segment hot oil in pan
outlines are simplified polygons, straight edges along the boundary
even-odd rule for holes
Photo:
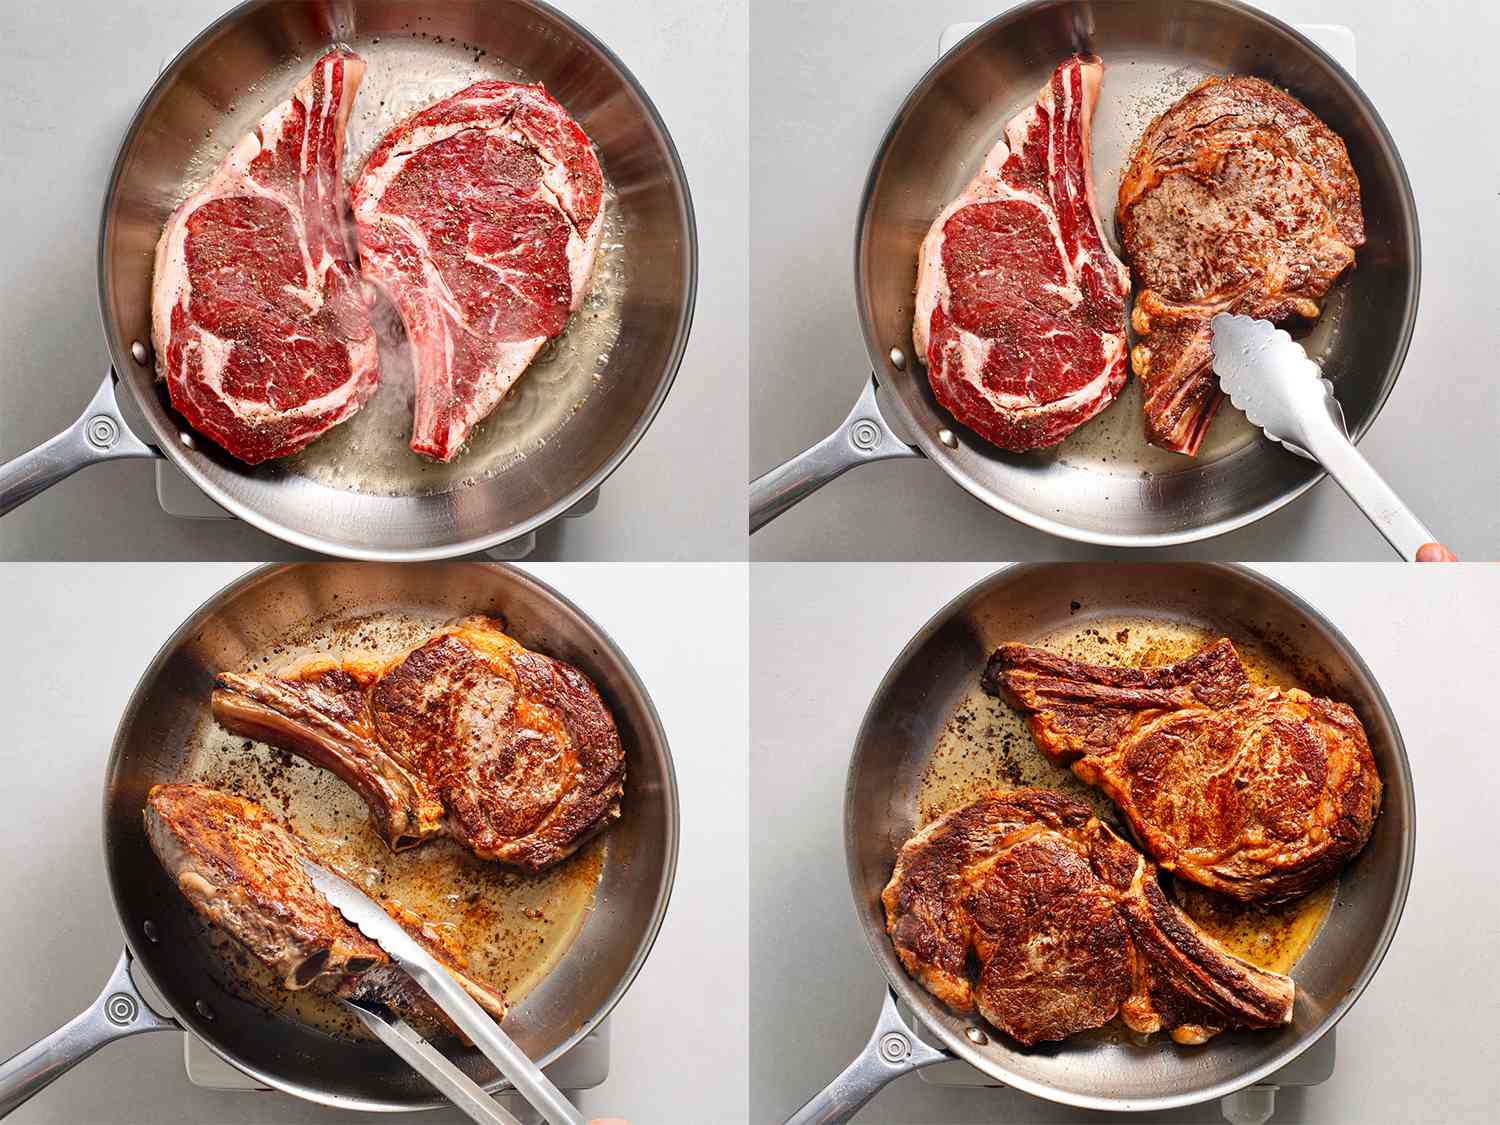
[[[277,463],[280,469],[341,490],[393,496],[444,493],[497,476],[551,440],[594,392],[606,393],[616,374],[610,368],[629,285],[626,245],[630,234],[606,165],[601,161],[605,175],[604,218],[601,243],[589,292],[561,335],[547,344],[496,409],[474,428],[460,453],[446,465],[423,458],[409,450],[414,392],[413,370],[403,326],[393,306],[380,297],[371,315],[380,346],[381,379],[378,391],[357,415],[328,432],[300,454]],[[480,80],[534,81],[517,68],[468,45],[419,36],[356,37],[346,43],[368,64],[348,123],[345,174],[351,181],[382,136],[411,113]],[[184,179],[184,197],[206,180],[231,146],[306,74],[313,58],[296,58],[271,71],[255,86],[245,89],[192,160]]]
[[[1257,906],[1242,904],[1180,881],[1173,883],[1174,897],[1199,926],[1236,955],[1265,969],[1287,974],[1315,939],[1336,897],[1338,880],[1334,879],[1297,901],[1276,906]]]
[[[541,875],[524,875],[478,857],[444,838],[393,854],[371,827],[366,806],[335,776],[280,751],[230,734],[215,723],[205,707],[185,780],[203,782],[246,795],[285,819],[321,860],[378,899],[392,899],[432,920],[463,952],[474,975],[501,989],[514,1007],[561,961],[590,912],[608,853],[609,833],[595,838],[569,859]],[[391,612],[324,623],[241,670],[287,668],[312,655],[393,655],[419,642],[447,618],[434,614]],[[362,1037],[367,1034],[327,997],[282,990],[274,976],[229,939],[205,926],[205,938],[233,968],[224,982],[233,992],[264,1009],[340,1035]]]
[[[1011,707],[983,692],[976,683],[955,708],[929,758],[918,794],[918,826],[924,825],[951,809],[967,804],[988,790],[1037,786],[1060,790],[1090,805],[1099,817],[1128,839],[1129,835],[1108,797],[1077,780],[1068,768],[1056,765],[1038,751],[1023,717]],[[1239,956],[1271,971],[1288,972],[1314,940],[1336,896],[1337,879],[1293,903],[1277,907],[1248,906],[1169,879],[1176,900],[1201,928]],[[1222,635],[1186,622],[1135,616],[1108,616],[1083,619],[1030,642],[1083,662],[1140,666],[1168,663],[1191,655]],[[1267,647],[1237,634],[1233,640],[1253,684],[1296,687],[1294,671]]]

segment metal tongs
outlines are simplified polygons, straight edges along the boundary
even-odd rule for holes
[[[407,932],[356,886],[304,857],[299,861],[317,890],[352,924],[377,944],[404,970],[550,1125],[586,1125],[579,1111],[499,1026]],[[395,1015],[364,1004],[343,999],[342,1003],[377,1037],[479,1125],[521,1125],[515,1117],[500,1107],[481,1087]]]
[[[1438,545],[1434,535],[1403,502],[1350,441],[1343,412],[1320,368],[1289,335],[1266,320],[1220,313],[1211,319],[1213,366],[1225,394],[1266,436],[1296,454],[1320,464],[1337,482],[1403,559],[1414,561],[1420,548]]]

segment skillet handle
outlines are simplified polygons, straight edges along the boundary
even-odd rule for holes
[[[864,1050],[843,1072],[792,1116],[785,1125],[843,1125],[877,1093],[897,1077],[924,1067],[949,1060],[951,1056],[928,1045],[916,1037],[897,1011],[894,995],[888,988],[876,1026]]]
[[[894,458],[922,457],[920,450],[899,438],[881,413],[876,394],[878,383],[872,373],[853,409],[835,432],[795,457],[753,481],[750,486],[750,529],[753,533],[797,503],[852,468],[862,464]]]
[[[139,440],[127,425],[119,409],[114,390],[115,372],[109,371],[87,408],[67,430],[7,463],[0,464],[0,516],[81,469],[95,463],[122,458],[148,458],[162,456],[156,449]]]
[[[93,1005],[58,1030],[0,1064],[0,1118],[7,1115],[100,1048],[115,1040],[146,1032],[179,1029],[175,1022],[156,1014],[136,988],[130,974],[130,955],[124,951],[108,981]]]

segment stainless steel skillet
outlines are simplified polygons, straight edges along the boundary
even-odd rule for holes
[[[990,20],[946,54],[923,76],[896,114],[871,166],[856,227],[854,288],[872,374],[847,420],[828,438],[751,484],[752,531],[844,472],[870,461],[923,455],[990,508],[1045,532],[1074,540],[1124,547],[1159,546],[1207,538],[1253,522],[1290,502],[1322,478],[1321,470],[1262,440],[1226,407],[1198,459],[1190,460],[1145,446],[1134,384],[1108,410],[1052,451],[1008,454],[973,436],[936,404],[910,341],[917,248],[933,218],[972,175],[1010,117],[1032,101],[1058,61],[1079,49],[1098,52],[1107,66],[1093,133],[1097,204],[1110,234],[1119,175],[1129,151],[1151,118],[1207,74],[1258,74],[1295,94],[1344,138],[1361,182],[1368,238],[1355,270],[1335,288],[1323,318],[1303,342],[1335,386],[1356,440],[1373,424],[1400,371],[1415,324],[1420,272],[1417,214],[1401,159],[1377,112],[1349,75],[1312,42],[1285,24],[1235,0],[1033,0]]]
[[[1271,1074],[1312,1045],[1349,1010],[1378,969],[1402,913],[1414,860],[1415,810],[1411,772],[1395,717],[1368,668],[1333,624],[1293,593],[1248,569],[1216,564],[1045,564],[1010,567],[975,584],[939,611],[901,652],[874,695],[856,739],[848,773],[844,814],[846,858],[856,911],[871,950],[889,981],[891,992],[866,1051],[790,1120],[798,1125],[846,1121],[888,1082],[914,1069],[958,1056],[1000,1083],[1064,1104],[1100,1110],[1158,1111],[1224,1096]],[[1147,1047],[1079,1039],[1024,1049],[976,1018],[957,1018],[908,976],[892,951],[880,897],[900,847],[916,829],[917,797],[929,755],[956,704],[974,689],[988,654],[1003,640],[1033,639],[1088,619],[1126,615],[1183,621],[1235,637],[1261,638],[1288,653],[1306,687],[1350,703],[1364,723],[1385,789],[1383,808],[1370,843],[1342,875],[1334,905],[1318,937],[1292,970],[1298,992],[1292,1025],[1275,1031],[1224,1034],[1199,1049],[1154,1042]],[[895,1009],[897,997],[943,1049],[925,1044]]]
[[[639,441],[665,399],[686,348],[696,289],[696,233],[687,180],[664,122],[627,67],[586,29],[540,0],[449,0],[417,6],[397,0],[247,0],[207,28],[165,68],[126,130],[105,196],[99,238],[99,307],[113,367],[85,412],[69,430],[0,468],[0,514],[88,464],[123,457],[166,456],[218,505],[272,535],[303,548],[354,558],[408,561],[466,554],[517,538],[561,515],[605,480]],[[149,353],[150,285],[154,244],[168,214],[210,171],[222,155],[335,41],[353,46],[369,63],[350,129],[388,129],[403,114],[483,76],[542,81],[590,134],[614,191],[607,208],[606,231],[620,246],[609,285],[594,282],[607,307],[581,309],[545,364],[538,362],[452,466],[431,466],[410,453],[399,430],[343,460],[374,462],[376,483],[347,483],[360,466],[341,463],[332,453],[347,428],[369,423],[375,403],[311,447],[307,464],[243,465],[192,433],[171,409]],[[126,383],[151,432],[133,434],[115,402],[117,381]],[[614,319],[608,345],[591,335],[594,314]],[[362,157],[351,136],[350,163]]]
[[[126,949],[95,1005],[52,1035],[0,1064],[0,1117],[102,1046],[131,1034],[179,1028],[191,1031],[224,1059],[271,1088],[350,1111],[404,1111],[447,1103],[383,1045],[332,1036],[290,1019],[274,1018],[221,985],[222,963],[203,937],[192,911],[156,859],[145,836],[141,811],[150,785],[186,777],[216,671],[274,651],[283,639],[330,613],[346,619],[387,609],[452,618],[474,612],[500,613],[521,642],[576,665],[592,678],[617,721],[627,758],[628,781],[621,817],[605,834],[603,867],[592,908],[562,959],[507,1017],[505,1030],[530,1057],[545,1066],[582,1039],[610,1013],[645,962],[665,913],[674,877],[678,840],[677,790],[667,739],[646,690],[619,648],[581,609],[524,572],[496,564],[460,563],[413,565],[327,563],[264,567],[234,582],[199,609],[170,638],[144,673],[121,718],[104,780],[104,859]],[[493,1091],[502,1084],[482,1055],[447,1041],[444,1053],[480,1084]],[[132,978],[147,980],[171,1008],[170,1019],[154,1011]]]

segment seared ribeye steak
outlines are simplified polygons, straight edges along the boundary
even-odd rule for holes
[[[590,681],[577,668],[524,648],[489,618],[472,617],[440,630],[417,647],[393,658],[316,659],[284,674],[220,673],[212,700],[213,716],[230,730],[290,751],[337,774],[366,801],[377,829],[393,850],[411,847],[439,834],[449,834],[482,857],[537,871],[570,856],[588,836],[618,816],[626,763],[614,721]]]
[[[1044,753],[1111,797],[1145,850],[1164,870],[1242,901],[1278,902],[1302,895],[1338,873],[1366,844],[1379,811],[1382,787],[1364,730],[1351,707],[1295,689],[1252,686],[1230,640],[1222,639],[1181,662],[1145,669],[1086,665],[1035,647],[1009,643],[995,652],[984,673],[982,683],[1027,715],[1036,744]]]
[[[365,65],[348,51],[333,50],[318,61],[304,80],[236,144],[206,183],[169,217],[156,249],[152,295],[152,330],[158,375],[166,381],[171,403],[193,428],[251,465],[294,453],[360,409],[376,389],[379,372],[377,343],[356,271],[344,215],[342,168],[345,127]]]
[[[394,302],[405,325],[415,369],[415,409],[411,446],[418,453],[446,462],[456,455],[473,426],[495,408],[548,340],[559,335],[584,299],[602,235],[604,180],[588,137],[542,86],[486,81],[469,86],[405,119],[379,142],[351,189],[363,273]]]
[[[1024,1044],[1056,1039],[1106,1024],[1118,1014],[1136,1032],[1167,1030],[1178,1043],[1197,1044],[1228,1028],[1272,1028],[1290,1022],[1295,989],[1291,980],[1238,959],[1198,929],[1162,892],[1153,866],[1097,819],[1086,805],[1049,789],[995,791],[932,822],[904,844],[883,897],[888,931],[903,965],[923,986],[960,1015],[973,1011]],[[978,961],[977,983],[970,983],[969,957]]]
[[[162,784],[150,789],[144,814],[148,839],[161,862],[194,909],[273,970],[287,990],[306,989],[380,1003],[399,1013],[418,1013],[453,1029],[441,1012],[377,944],[364,936],[317,892],[298,862],[300,856],[317,861],[301,840],[261,806],[236,795],[199,784]],[[467,975],[462,953],[450,946],[427,920],[392,903],[381,904],[497,1021],[505,1016],[505,999],[497,990]]]
[[[1131,355],[1132,368],[1143,383],[1147,437],[1154,445],[1194,455],[1221,398],[1212,369],[1210,319],[1221,311],[1280,321],[1293,317],[1316,318],[1321,312],[1318,302],[1353,261],[1364,236],[1359,183],[1342,140],[1296,99],[1257,77],[1213,77],[1202,82],[1148,127],[1121,182],[1116,220],[1138,287],[1131,323],[1141,338]]]
[[[975,178],[938,216],[921,246],[912,337],[937,401],[967,427],[1004,450],[1023,451],[1056,444],[1112,402],[1126,380],[1125,298],[1131,288],[1128,273],[1104,240],[1093,197],[1090,147],[1091,119],[1105,68],[1099,58],[1080,54],[1060,64],[1034,104],[1012,119]]]

